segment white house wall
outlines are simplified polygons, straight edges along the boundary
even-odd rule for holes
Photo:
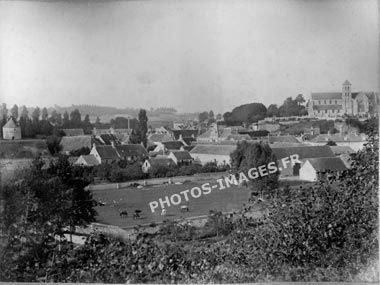
[[[317,175],[316,171],[310,163],[311,162],[307,161],[306,162],[300,169],[300,177],[299,175],[300,180],[309,181],[317,181]]]
[[[190,153],[194,160],[196,160],[198,159],[201,163],[203,165],[209,162],[215,162],[215,160],[218,165],[222,165],[226,164],[230,165],[230,156],[228,155],[222,155],[204,154],[194,153]]]

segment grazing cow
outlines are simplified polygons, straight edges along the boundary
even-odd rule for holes
[[[122,210],[121,212],[120,210],[120,217],[127,217],[128,216],[128,212],[126,210]]]
[[[141,210],[135,210],[135,211],[133,215],[133,219],[139,219],[140,217]]]
[[[181,212],[189,212],[189,208],[188,205],[181,205],[180,210],[181,208]]]

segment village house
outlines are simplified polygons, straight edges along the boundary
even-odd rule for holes
[[[296,137],[291,135],[286,135],[288,136],[268,136],[268,141],[270,144],[277,143],[300,143],[300,142]]]
[[[154,143],[160,143],[169,141],[173,141],[173,138],[169,135],[165,133],[163,134],[158,134],[156,133],[149,135],[148,138],[147,138],[149,142]]]
[[[17,140],[21,139],[21,129],[16,122],[16,120],[12,117],[11,116],[8,120],[8,122],[4,125],[2,129],[3,131],[3,139],[6,140]]]
[[[329,146],[312,146],[290,147],[277,147],[271,146],[272,150],[278,161],[284,158],[289,158],[293,155],[297,154],[299,158],[300,162],[293,165],[289,164],[285,167],[280,162],[279,167],[281,167],[280,172],[281,172],[280,177],[291,176],[299,176],[299,169],[303,166],[307,159],[311,158],[330,157],[336,157],[332,151]]]
[[[325,145],[328,141],[332,141],[334,142],[339,146],[347,146],[351,148],[355,151],[362,149],[367,142],[367,136],[364,134],[357,135],[355,134],[349,134],[345,135],[339,134],[332,134],[328,133],[330,134],[320,134],[315,137],[307,142],[308,144],[313,145]]]
[[[100,164],[106,164],[116,162],[120,160],[120,158],[114,147],[109,145],[97,146],[94,145],[92,149],[91,150],[90,154],[93,155]]]
[[[213,162],[219,165],[230,165],[230,154],[236,149],[236,145],[206,144],[198,144],[190,151],[190,155],[193,157],[194,161],[203,165],[209,162]]]
[[[90,154],[91,155],[82,155],[78,158],[74,164],[76,165],[89,166],[95,166],[100,164],[99,162],[94,155]]]
[[[188,165],[192,164],[193,160],[192,156],[190,155],[188,151],[171,151],[168,156],[168,158],[172,159],[175,163],[176,165],[180,166],[184,165]]]
[[[165,153],[169,151],[178,150],[184,150],[184,145],[182,142],[178,141],[165,141],[167,142],[157,143],[156,142],[156,146],[153,152],[161,152]]]
[[[190,146],[196,143],[196,139],[193,137],[182,137],[182,134],[180,134],[177,140],[177,141],[181,142],[184,146]]]
[[[94,141],[91,135],[83,135],[79,136],[65,136],[61,138],[60,144],[62,148],[60,153],[68,154],[72,151],[74,151],[79,150],[83,148],[88,148],[90,151],[94,143]]]
[[[322,157],[318,158],[311,158],[307,159],[300,169],[299,176],[300,180],[309,181],[325,180],[331,175],[340,175],[343,171],[347,170],[347,167],[339,157]]]
[[[131,162],[141,159],[141,160],[148,157],[148,153],[144,147],[140,144],[129,144],[127,145],[114,145],[114,147],[120,158],[120,159],[125,160]]]
[[[151,168],[154,167],[160,168],[161,167],[173,167],[176,165],[174,161],[172,159],[165,156],[160,156],[158,157],[152,158],[145,160],[145,161],[142,166],[142,170],[144,173],[148,173]]]

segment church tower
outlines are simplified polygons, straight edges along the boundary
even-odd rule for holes
[[[342,89],[342,100],[343,114],[345,114],[352,115],[353,111],[352,106],[351,84],[347,79],[343,84]]]

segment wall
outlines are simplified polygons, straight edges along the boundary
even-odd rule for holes
[[[300,180],[311,181],[316,181],[317,179],[317,175],[315,170],[309,162],[308,161],[301,167],[300,172]]]
[[[21,139],[21,129],[19,128],[3,128],[3,139],[8,140],[12,140],[12,137],[14,137],[14,139]]]

